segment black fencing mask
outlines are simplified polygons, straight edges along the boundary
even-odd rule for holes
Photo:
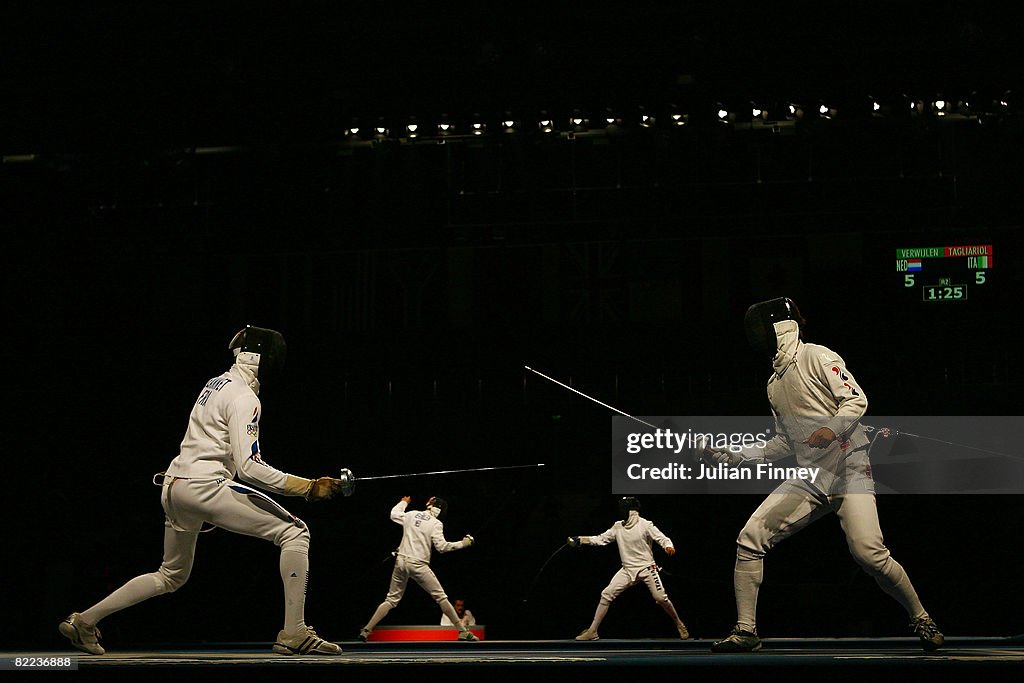
[[[241,353],[255,354],[257,358],[257,376],[261,384],[275,384],[282,374],[286,356],[286,344],[282,334],[274,330],[247,325],[245,329],[238,332],[233,338],[229,345],[229,349],[239,348]]]
[[[640,503],[636,497],[622,497],[619,502],[618,505],[620,517],[623,522],[628,521],[629,517],[629,512],[632,510],[640,511]]]
[[[744,318],[744,325],[746,334],[751,347],[759,354],[773,357],[777,351],[778,342],[775,331],[774,323],[784,320],[793,320],[803,327],[804,321],[795,303],[789,298],[782,297],[754,304],[749,307]]]

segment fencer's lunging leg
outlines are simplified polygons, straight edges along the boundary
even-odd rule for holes
[[[451,622],[458,630],[462,631],[467,630],[467,628],[459,617],[453,606],[449,600],[446,598],[438,602],[441,611]]]
[[[371,632],[375,627],[393,608],[397,606],[404,595],[409,576],[406,562],[404,558],[400,557],[396,559],[388,594],[385,599],[377,608],[368,623],[364,626],[363,631],[367,633]]]
[[[734,572],[734,586],[737,609],[737,624],[741,629],[756,633],[756,611],[759,588],[763,578],[763,558],[770,549],[783,540],[796,533],[830,511],[826,500],[816,491],[808,488],[806,483],[791,480],[783,483],[761,503],[748,520],[737,539],[737,554]]]
[[[763,579],[763,556],[742,546],[738,546],[734,572],[734,588],[737,613],[737,625],[741,628],[750,632],[755,632],[756,624],[756,610],[759,588]]]
[[[662,600],[657,601],[657,603],[673,621],[678,626],[683,623],[670,599],[666,598]]]
[[[284,631],[289,634],[300,633],[305,629],[304,614],[304,607],[308,585],[308,571],[309,567],[308,552],[310,535],[307,528],[294,526],[284,532],[281,542],[281,549],[279,566],[284,589],[285,609]]]
[[[109,615],[155,596],[176,591],[188,580],[193,563],[198,531],[177,531],[168,523],[165,527],[163,561],[158,571],[141,575],[130,580],[98,603],[81,613],[81,619],[88,625],[94,625]]]
[[[379,622],[390,612],[393,607],[388,601],[383,601],[377,608],[371,618],[364,627],[364,630],[372,631]]]
[[[607,614],[611,603],[612,602],[602,594],[595,612],[593,620],[589,628],[592,631],[597,632],[601,623]]]
[[[837,501],[836,510],[846,537],[850,553],[865,572],[872,576],[881,589],[896,600],[912,619],[928,616],[904,568],[893,558],[884,543],[878,519],[876,498],[871,494],[850,494]]]

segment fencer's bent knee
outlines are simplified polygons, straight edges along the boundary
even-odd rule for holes
[[[849,539],[849,550],[855,561],[870,575],[877,575],[884,572],[886,563],[890,560],[890,554],[885,545],[878,541],[858,539]]]
[[[606,589],[601,593],[600,598],[600,604],[608,605],[615,599],[615,595]]]
[[[161,593],[170,593],[174,592],[183,586],[187,581],[190,575],[191,567],[169,567],[163,564],[157,572],[150,575],[154,580],[158,588]]]
[[[290,523],[279,536],[276,543],[281,547],[282,551],[286,550],[305,553],[308,553],[310,542],[310,533],[308,529],[305,525],[301,527]]]
[[[763,558],[771,546],[766,538],[760,533],[751,528],[748,524],[741,531],[737,540],[737,555],[739,559],[750,560],[759,559]]]
[[[742,535],[737,544],[737,559],[743,561],[751,561],[761,559],[764,557],[767,549],[761,550],[754,549],[754,547],[750,545],[745,545]]]

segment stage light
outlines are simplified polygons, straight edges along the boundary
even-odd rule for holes
[[[647,111],[645,107],[641,106],[639,109],[639,118],[640,126],[644,128],[650,128],[654,126],[656,122],[656,118],[653,113]]]
[[[672,104],[670,107],[670,118],[674,126],[683,126],[687,124],[689,119],[688,114],[683,111],[678,105]]]
[[[830,120],[836,117],[838,113],[838,109],[830,106],[824,102],[819,103],[818,111],[819,117],[826,120]]]
[[[442,137],[443,137],[453,134],[455,130],[454,124],[450,116],[446,113],[442,113],[438,119],[437,128],[437,134]]]
[[[415,117],[410,117],[405,127],[406,135],[408,139],[414,139],[418,137],[419,126]]]
[[[802,104],[795,102],[791,102],[787,104],[787,110],[786,118],[790,120],[799,120],[805,117],[805,111]]]
[[[548,115],[547,111],[541,111],[538,123],[538,127],[541,132],[547,134],[553,133],[555,128],[553,120]]]
[[[586,132],[589,127],[589,120],[583,115],[579,109],[574,109],[569,119],[570,124],[574,132]]]
[[[617,132],[623,124],[621,116],[611,107],[606,107],[603,113],[603,118],[607,132]]]
[[[517,129],[517,124],[511,112],[506,111],[502,124],[503,128],[506,133],[514,133]]]
[[[945,116],[947,113],[948,103],[941,95],[939,97],[931,102],[931,107],[936,116]]]
[[[376,138],[380,139],[388,137],[390,131],[387,127],[383,118],[381,116],[378,120],[376,125],[373,130],[374,134]]]
[[[486,131],[486,125],[479,114],[474,114],[471,120],[471,128],[473,135],[479,136],[484,134]]]

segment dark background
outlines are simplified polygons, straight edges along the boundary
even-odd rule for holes
[[[618,565],[614,548],[563,550],[534,584],[537,571],[568,534],[599,534],[616,518],[608,477],[609,411],[523,371],[525,363],[635,415],[766,414],[766,368],[745,347],[741,315],[753,301],[791,295],[808,319],[807,338],[838,350],[867,392],[873,415],[1009,415],[1017,413],[1019,317],[1022,289],[1019,25],[1012,13],[979,3],[917,3],[867,10],[833,2],[729,9],[703,4],[482,5],[469,10],[424,4],[349,8],[330,3],[216,3],[216,7],[67,2],[4,10],[0,30],[0,177],[7,402],[8,543],[2,570],[5,642],[14,647],[64,647],[55,624],[161,560],[162,512],[150,477],[173,459],[198,389],[229,365],[228,340],[246,322],[281,330],[289,342],[288,381],[264,396],[261,440],[268,463],[312,477],[350,466],[358,476],[546,462],[543,468],[360,484],[352,498],[316,505],[284,500],[313,530],[307,619],[330,639],[352,639],[387,591],[390,552],[401,538],[387,511],[403,495],[449,499],[448,536],[476,535],[474,549],[436,558],[433,565],[451,597],[463,597],[493,638],[569,638],[589,624],[600,591]],[[1017,496],[880,496],[885,539],[947,635],[1007,635],[1021,632],[1016,543],[1023,529]],[[282,606],[276,547],[216,530],[200,538],[194,575],[182,590],[112,616],[102,626],[109,647],[172,641],[269,640],[280,626]],[[771,552],[759,612],[763,635],[888,636],[906,634],[902,611],[850,560],[836,519],[826,519]],[[759,498],[662,496],[644,499],[644,513],[672,537],[680,553],[664,562],[673,601],[696,636],[721,637],[734,622],[731,578],[735,536]],[[994,243],[990,285],[959,304],[923,304],[905,291],[892,263],[895,248]],[[838,101],[841,116],[755,131],[713,122],[716,106],[745,107],[752,100]],[[617,600],[602,629],[603,637],[665,637],[671,626],[641,588]],[[410,115],[432,127],[442,114],[488,120],[488,136],[400,142],[398,130]],[[907,102],[938,95],[981,102],[982,112],[956,121],[909,116]],[[598,121],[607,106],[623,115],[621,133],[569,139],[563,126],[573,108]],[[385,624],[437,623],[437,607],[414,586]],[[344,131],[356,117],[364,130],[381,116],[392,130],[388,140],[347,145]],[[533,127],[544,109],[564,134],[542,139]],[[865,114],[869,94],[894,104],[889,119]],[[528,128],[515,136],[496,130],[507,110]],[[667,126],[672,104],[691,113],[689,127]],[[635,125],[641,105],[659,116],[651,130]]]

